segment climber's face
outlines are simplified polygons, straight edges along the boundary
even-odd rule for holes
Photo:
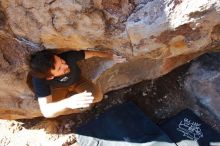
[[[66,64],[65,60],[64,60],[58,56],[56,54],[54,57],[54,69],[52,69],[50,70],[51,76],[46,79],[50,79],[49,80],[54,78],[55,77],[61,76],[65,74],[70,72],[69,66]]]

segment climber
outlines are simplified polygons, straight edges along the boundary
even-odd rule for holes
[[[102,100],[103,94],[100,87],[100,84],[94,84],[90,81],[81,75],[81,71],[77,64],[77,62],[81,60],[86,59],[93,57],[101,57],[105,58],[112,59],[117,63],[124,62],[126,59],[113,53],[109,53],[97,51],[68,51],[61,53],[56,53],[51,50],[44,50],[35,53],[30,56],[29,65],[30,69],[30,73],[32,77],[33,90],[38,98],[40,109],[44,117],[51,118],[66,114],[73,113],[78,113],[89,107],[93,103],[98,102]]]

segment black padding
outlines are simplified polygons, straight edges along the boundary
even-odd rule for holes
[[[190,110],[186,109],[170,119],[160,125],[161,129],[163,129],[172,140],[179,146],[203,146],[207,146],[211,145],[220,146],[220,134],[218,133],[209,126],[198,117]]]
[[[133,104],[134,103],[129,102],[112,108],[106,112],[101,115],[97,118],[78,128],[77,133],[77,141],[80,146],[138,146],[176,146],[165,133],[154,123],[139,109]]]

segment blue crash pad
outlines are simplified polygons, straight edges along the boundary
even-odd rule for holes
[[[164,132],[154,123],[139,109],[132,103],[128,102],[112,108],[106,112],[102,114],[96,119],[92,120],[85,125],[83,125],[77,129],[76,135],[77,141],[80,146],[141,146],[176,146]]]
[[[220,134],[218,133],[209,126],[195,115],[191,110],[187,109],[161,124],[160,126],[175,143],[179,146],[209,146],[211,145],[216,146],[220,146]]]

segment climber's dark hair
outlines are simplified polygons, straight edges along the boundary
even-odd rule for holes
[[[29,63],[30,73],[31,75],[39,78],[46,78],[51,76],[52,74],[50,73],[50,69],[54,69],[55,68],[54,63],[55,65],[55,61],[54,56],[57,54],[52,50],[43,50],[38,52],[37,52],[31,55],[29,59]]]

